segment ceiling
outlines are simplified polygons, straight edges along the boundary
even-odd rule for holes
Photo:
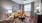
[[[24,0],[11,0],[19,4],[26,4],[27,3],[34,2],[36,0],[25,0],[25,3],[24,2]]]

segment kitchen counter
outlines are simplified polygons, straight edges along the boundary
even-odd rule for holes
[[[38,15],[42,15],[42,13],[35,13]]]

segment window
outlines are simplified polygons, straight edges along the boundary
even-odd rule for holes
[[[8,13],[12,13],[12,10],[8,10]]]
[[[28,5],[24,5],[24,11],[31,11],[31,4],[26,4]]]

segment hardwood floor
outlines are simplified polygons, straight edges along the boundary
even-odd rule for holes
[[[23,21],[21,21],[21,20],[17,18],[13,20],[9,20],[5,21],[7,20],[1,21],[0,22],[1,23],[30,23],[30,18],[29,20],[26,16],[26,19]]]

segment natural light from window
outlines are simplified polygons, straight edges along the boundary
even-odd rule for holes
[[[8,13],[12,13],[12,10],[8,10]]]
[[[27,4],[29,5],[24,5],[24,11],[31,11],[31,4]]]

